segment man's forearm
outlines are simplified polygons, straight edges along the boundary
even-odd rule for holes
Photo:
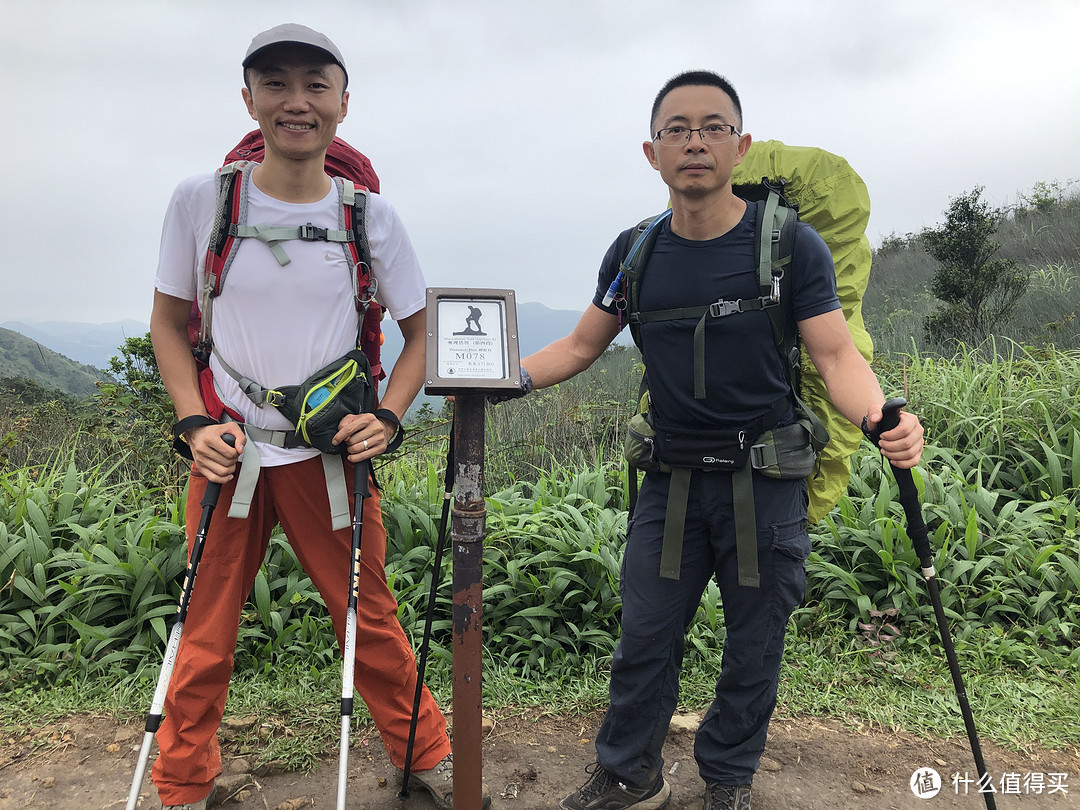
[[[206,413],[199,386],[196,366],[188,339],[186,322],[181,326],[167,312],[163,313],[157,303],[151,318],[150,333],[156,360],[162,381],[173,403],[178,419],[193,415]]]
[[[424,378],[424,363],[425,357],[423,344],[416,346],[407,344],[396,361],[389,378],[384,393],[380,398],[380,407],[389,409],[402,419],[422,387]]]
[[[830,400],[837,409],[854,424],[859,425],[870,409],[880,407],[885,400],[878,380],[862,356],[857,354],[834,368],[826,377],[823,373]]]
[[[568,379],[590,367],[617,335],[619,330],[617,318],[590,304],[570,335],[557,340],[522,360],[522,366],[528,371],[535,389],[545,388]]]
[[[521,364],[528,372],[532,380],[534,389],[545,388],[569,379],[589,367],[596,358],[577,354],[573,340],[568,336],[554,342],[523,359]]]

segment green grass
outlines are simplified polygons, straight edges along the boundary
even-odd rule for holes
[[[1080,417],[1071,400],[1080,385],[1080,354],[1012,349],[988,357],[966,352],[949,361],[916,355],[882,368],[886,389],[907,394],[927,426],[930,443],[916,476],[931,534],[941,592],[977,722],[984,737],[1015,748],[1080,746]],[[149,706],[184,569],[182,492],[175,485],[150,489],[116,474],[125,461],[84,469],[73,455],[54,454],[47,465],[0,469],[0,725],[11,735],[76,711],[140,720]],[[488,450],[488,527],[484,550],[485,705],[496,715],[534,705],[553,712],[588,712],[607,704],[607,669],[618,635],[618,570],[626,524],[624,472],[617,461],[621,407],[586,408],[608,383],[612,402],[637,388],[631,358],[622,357],[595,380],[494,408]],[[938,736],[962,736],[963,729],[932,612],[891,477],[868,444],[853,457],[850,490],[826,520],[814,527],[806,601],[792,619],[780,691],[781,714],[833,716],[858,724]],[[280,533],[275,535],[242,619],[229,715],[258,714],[260,725],[233,745],[261,759],[285,759],[294,767],[308,767],[336,746],[340,660],[322,602]],[[389,545],[387,575],[400,599],[399,619],[417,647],[422,633],[442,492],[445,424],[415,438],[409,453],[379,470]],[[681,703],[696,711],[711,701],[724,629],[718,590],[709,587],[687,638]],[[450,553],[441,570],[428,680],[442,705],[450,694]]]
[[[790,638],[782,674],[778,711],[782,714],[830,716],[873,728],[906,731],[927,737],[964,738],[965,729],[954,687],[936,628],[915,639],[898,642],[886,649],[867,648],[839,634],[831,638]],[[957,642],[957,652],[964,685],[981,738],[1021,750],[1037,745],[1052,748],[1077,748],[1077,724],[1080,720],[1080,677],[1075,669],[1066,672],[1033,665],[1027,667],[987,666],[977,645]]]

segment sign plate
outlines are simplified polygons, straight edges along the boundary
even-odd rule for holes
[[[521,384],[516,311],[513,291],[470,288],[429,288],[427,292],[427,324],[425,394],[448,395],[463,393],[512,393],[521,390]]]

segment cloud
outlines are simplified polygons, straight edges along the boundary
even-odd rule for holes
[[[665,79],[686,68],[706,67],[725,73],[738,87],[753,136],[824,147],[845,157],[867,182],[873,199],[870,239],[938,223],[949,199],[979,183],[993,202],[1005,203],[1038,181],[1080,178],[1080,74],[1071,63],[1080,5],[1049,0],[1038,7],[994,1],[881,5],[850,0],[731,3],[554,0],[540,4],[495,2],[328,2],[301,7],[279,0],[250,4],[196,0],[65,2],[8,3],[0,40],[0,71],[13,78],[6,97],[17,123],[3,129],[1,214],[8,236],[0,249],[0,319],[147,320],[162,212],[174,185],[185,176],[212,169],[252,124],[240,100],[240,57],[255,32],[288,19],[327,31],[342,48],[351,73],[351,109],[340,133],[372,158],[387,196],[403,216],[433,286],[514,287],[519,300],[581,310],[590,299],[600,259],[616,233],[666,205],[666,191],[640,152],[652,98]]]

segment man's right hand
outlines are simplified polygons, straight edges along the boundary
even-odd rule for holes
[[[241,429],[233,422],[220,425],[208,425],[194,428],[186,433],[186,439],[191,449],[196,467],[200,473],[211,482],[224,483],[233,479],[238,459],[246,443],[246,437]],[[221,436],[225,434],[232,434],[235,440],[235,447],[230,447]]]

